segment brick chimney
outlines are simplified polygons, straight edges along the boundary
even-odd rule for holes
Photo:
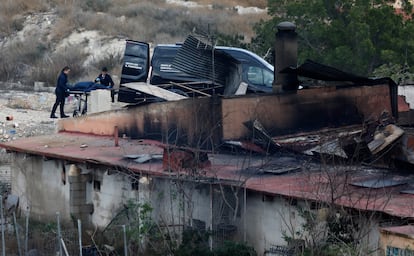
[[[273,86],[273,92],[278,93],[287,93],[291,92],[296,93],[298,86],[298,79],[296,74],[280,74],[279,72],[284,69],[288,67],[297,67],[297,50],[298,46],[297,39],[297,34],[295,31],[296,27],[293,23],[289,22],[282,22],[277,25],[278,30],[276,34],[275,47],[274,79]]]

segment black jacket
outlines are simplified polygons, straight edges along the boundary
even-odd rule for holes
[[[98,82],[103,85],[106,86],[113,87],[114,85],[114,83],[110,75],[108,74],[105,75],[105,78],[102,74],[98,74],[100,75],[95,79],[95,82],[98,83]]]
[[[56,87],[55,91],[56,95],[63,96],[65,96],[66,92],[68,88],[67,86],[68,80],[67,75],[63,72],[61,72],[58,78]]]

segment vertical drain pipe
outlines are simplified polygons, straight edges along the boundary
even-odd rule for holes
[[[283,70],[289,67],[297,67],[297,50],[298,46],[297,41],[297,34],[295,31],[296,27],[293,23],[289,22],[282,22],[277,25],[278,31],[275,36],[276,37],[275,44],[274,72],[273,91],[275,93],[287,93],[291,92],[296,93],[298,86],[298,79],[296,73],[279,73]]]
[[[115,126],[114,129],[114,137],[115,147],[118,147],[119,145],[118,129],[118,126]]]

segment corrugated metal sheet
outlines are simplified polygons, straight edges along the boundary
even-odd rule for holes
[[[363,187],[368,188],[382,188],[395,186],[407,184],[408,181],[406,180],[397,180],[392,177],[382,177],[380,178],[376,178],[362,181],[354,182],[350,183],[351,185]]]
[[[226,84],[226,79],[231,68],[236,69],[237,61],[229,55],[217,50],[208,42],[204,42],[199,38],[194,37],[196,36],[189,35],[184,42],[182,46],[179,50],[172,64],[173,67],[185,73],[212,81],[217,84],[224,85]]]
[[[203,177],[202,181],[243,186],[250,190],[261,192],[271,195],[277,195],[308,200],[331,202],[332,198],[336,198],[333,203],[362,210],[370,210],[383,212],[392,215],[402,217],[414,217],[414,208],[405,206],[413,204],[414,200],[413,195],[401,194],[395,187],[391,188],[384,187],[373,195],[372,188],[367,188],[352,186],[347,183],[341,183],[337,186],[330,186],[326,171],[336,172],[339,179],[347,172],[337,166],[332,167],[315,164],[294,172],[278,175],[263,173],[263,169],[269,164],[273,166],[286,166],[286,159],[276,156],[256,156],[213,154],[208,154],[211,165],[197,173]],[[23,139],[0,144],[0,146],[10,151],[21,152],[51,158],[61,159],[70,161],[111,166],[121,170],[125,170],[148,174],[154,176],[177,177],[176,173],[171,173],[164,170],[163,163],[158,160],[139,163],[127,156],[149,154],[160,155],[168,146],[152,140],[135,140],[119,139],[119,147],[114,146],[114,139],[110,137],[97,136],[73,133],[60,133],[57,134]],[[367,170],[359,165],[349,177],[349,182],[361,180],[361,177],[377,177],[382,170],[371,169]],[[297,159],[297,165],[288,165],[295,168],[307,165],[307,159]],[[186,177],[184,172],[180,178]]]

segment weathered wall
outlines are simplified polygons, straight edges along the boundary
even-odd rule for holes
[[[287,242],[283,238],[282,232],[286,232],[286,235],[292,237],[290,230],[293,228],[300,231],[303,221],[295,209],[285,200],[276,196],[270,201],[262,200],[263,198],[261,194],[257,193],[249,193],[246,206],[246,214],[240,218],[240,227],[238,236],[241,240],[245,234],[243,232],[244,220],[246,224],[246,239],[255,248],[258,255],[261,255],[273,245],[287,245]],[[286,225],[287,223],[292,223],[288,228]],[[246,220],[243,219],[245,216]]]
[[[408,249],[414,251],[414,239],[408,235],[400,235],[388,232],[381,232],[380,237],[380,242],[381,248],[384,253],[384,255],[387,250],[387,246],[393,247],[401,249]]]
[[[154,103],[128,109],[99,113],[77,118],[66,119],[59,122],[59,131],[78,132],[92,134],[113,136],[114,132],[114,127],[117,126],[119,136],[124,136],[135,139],[143,138],[160,140],[174,144],[183,144],[198,147],[209,147],[213,143],[217,143],[220,137],[219,118],[220,101],[210,98],[202,98],[198,99],[190,99],[171,102],[166,102]]]
[[[405,96],[406,102],[410,104],[410,109],[414,109],[414,86],[406,85],[408,86],[399,86],[398,89],[398,95],[402,95]]]
[[[389,84],[385,85],[353,87],[338,89],[334,87],[300,90],[295,94],[288,94],[246,95],[237,97],[221,98],[198,98],[169,102],[154,103],[128,109],[89,115],[85,117],[67,119],[59,121],[59,130],[112,136],[114,132],[114,126],[118,126],[118,135],[133,138],[143,138],[160,140],[173,144],[180,144],[209,149],[223,140],[237,140],[242,139],[249,135],[249,131],[243,123],[257,119],[272,136],[315,130],[327,127],[335,127],[360,123],[369,118],[377,118],[384,110],[392,114]]]
[[[303,220],[297,211],[296,207],[291,205],[285,198],[280,197],[264,196],[260,193],[248,191],[246,199],[246,208],[244,208],[243,191],[240,189],[239,208],[240,213],[234,221],[231,220],[232,215],[225,211],[222,190],[218,185],[210,185],[167,179],[142,176],[138,178],[109,168],[78,165],[82,173],[89,173],[91,178],[86,181],[86,194],[85,203],[93,204],[93,212],[88,220],[95,226],[105,228],[131,199],[135,204],[149,203],[153,210],[153,217],[161,223],[169,225],[179,233],[185,225],[189,225],[194,219],[204,223],[206,228],[213,227],[213,233],[218,230],[216,225],[228,220],[228,223],[237,227],[234,237],[241,241],[246,237],[249,244],[253,246],[260,255],[274,245],[286,245],[283,234],[292,235],[289,230],[300,231]],[[56,212],[61,212],[62,221],[71,221],[70,202],[69,166],[65,164],[67,172],[63,172],[63,163],[59,160],[45,160],[41,157],[17,153],[13,153],[12,170],[12,193],[19,196],[21,209],[25,211],[30,206],[31,216],[43,221],[56,220]],[[378,243],[379,237],[376,221],[372,221],[367,229],[371,231],[365,243],[369,243],[374,249]],[[231,196],[226,198],[227,202],[232,204]],[[214,239],[221,239],[218,235]]]
[[[251,121],[256,119],[261,122],[265,129],[273,136],[315,130],[326,127],[335,127],[360,123],[364,120],[370,118],[377,118],[384,110],[391,114],[391,103],[388,84],[381,86],[368,86],[354,87],[343,89],[328,88],[299,90],[297,94],[281,95],[250,96],[236,97],[223,99],[222,104],[222,132],[224,140],[233,140],[245,137],[249,134],[249,130],[243,125],[244,122]]]
[[[20,207],[24,212],[29,208],[31,217],[45,220],[56,219],[56,212],[60,212],[62,219],[70,220],[69,207],[69,185],[63,173],[63,162],[58,160],[45,160],[41,157],[28,155],[19,153],[13,153],[13,159],[11,167],[12,171],[12,194],[19,196],[20,202]]]
[[[205,185],[166,179],[153,179],[151,187],[151,203],[154,208],[153,215],[155,219],[165,221],[172,225],[180,228],[191,225],[192,219],[200,220],[205,223],[206,228],[210,227],[211,218],[209,186]]]
[[[25,155],[26,154],[13,153],[12,170],[12,193],[18,195],[20,199],[20,207],[24,212],[29,205],[31,216],[46,221],[50,219],[56,220],[56,212],[60,212],[62,221],[70,222],[71,218],[70,198],[69,165],[65,165],[66,173],[62,173],[63,167],[63,162],[59,160],[43,160],[42,157]],[[132,189],[132,182],[136,179],[132,179],[127,175],[122,175],[118,172],[111,172],[107,169],[88,169],[81,165],[79,167],[83,173],[91,173],[92,180],[86,182],[86,196],[85,203],[93,203],[93,214],[90,215],[89,221],[93,224],[99,227],[104,227],[112,220],[116,213],[126,205],[129,199],[137,200],[139,194],[141,198],[146,196],[149,190],[145,184],[139,186],[140,191]],[[100,181],[100,190],[94,188],[94,181]]]
[[[93,204],[94,211],[91,217],[92,224],[100,227],[104,227],[109,224],[118,212],[123,209],[123,205],[128,205],[128,200],[136,201],[138,197],[139,191],[132,189],[132,184],[135,180],[126,175],[116,172],[109,172],[104,169],[95,169],[90,172],[93,174],[93,181],[87,184],[87,201]],[[99,182],[101,188],[94,187],[95,182]]]

